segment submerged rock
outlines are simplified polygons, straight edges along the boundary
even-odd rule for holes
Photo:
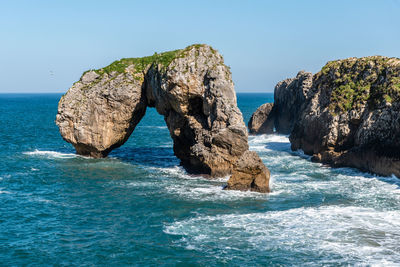
[[[337,167],[344,166],[354,167],[381,175],[389,175],[394,174],[400,178],[400,59],[377,56],[361,58],[352,58],[328,62],[319,73],[314,75],[312,89],[314,93],[306,105],[290,136],[291,145],[293,150],[302,149],[306,154],[313,155],[313,160],[330,164]]]
[[[198,174],[206,174],[212,177],[230,175],[239,158],[248,150],[247,132],[242,115],[237,106],[235,93],[230,71],[217,51],[206,45],[193,45],[181,50],[172,51],[141,58],[132,58],[119,60],[104,68],[87,72],[68,91],[60,100],[56,122],[64,139],[74,145],[78,154],[96,157],[105,157],[113,149],[122,145],[129,137],[145,113],[146,107],[155,107],[159,113],[163,115],[174,143],[174,152],[188,172]],[[263,164],[265,175],[269,177],[269,171]],[[253,190],[258,190],[258,185],[254,185]],[[254,163],[243,161],[243,165]],[[240,179],[239,173],[234,179]]]
[[[268,103],[261,105],[252,115],[248,123],[248,127],[251,134],[268,134],[273,133],[274,129],[274,119],[273,112],[271,112],[273,109],[273,103]]]

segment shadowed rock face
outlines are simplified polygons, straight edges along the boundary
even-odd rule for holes
[[[277,132],[283,134],[290,134],[301,113],[303,108],[303,104],[308,97],[309,91],[312,85],[312,73],[300,71],[295,78],[287,79],[278,83],[275,88],[274,93],[274,121],[275,127]]]
[[[295,78],[286,79],[280,82],[275,86],[274,97],[274,103],[267,103],[260,106],[252,115],[248,123],[248,126],[251,134],[268,134],[273,133],[274,129],[277,133],[284,134],[290,134],[295,124],[298,120],[305,106],[305,101],[312,96],[313,92],[311,89],[313,75],[308,72],[300,71]]]
[[[150,57],[119,60],[102,69],[87,72],[82,76],[81,80],[74,84],[60,100],[56,122],[64,139],[73,144],[79,154],[95,157],[105,157],[113,149],[123,144],[129,137],[145,113],[146,107],[155,107],[159,113],[163,115],[174,143],[174,152],[188,172],[198,174],[206,174],[212,177],[230,175],[236,162],[248,149],[247,132],[242,115],[237,107],[236,96],[229,68],[224,64],[222,56],[208,45],[194,45],[184,49],[154,55]],[[251,189],[253,180],[247,184],[247,189]],[[260,164],[266,168],[260,160]]]
[[[313,155],[313,160],[337,166],[348,166],[382,175],[389,175],[394,174],[400,178],[400,59],[376,56],[363,58],[352,58],[330,62],[318,73],[314,75],[312,89],[314,94],[307,103],[290,136],[291,145],[293,150],[302,149],[306,154]]]

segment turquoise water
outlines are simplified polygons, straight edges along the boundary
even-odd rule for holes
[[[259,265],[282,266],[306,265],[313,266],[359,265],[364,266],[400,266],[400,180],[394,177],[385,178],[369,175],[350,168],[334,169],[311,162],[308,157],[298,152],[291,152],[287,136],[276,135],[249,137],[250,149],[257,151],[271,171],[273,192],[269,195],[249,192],[221,191],[228,178],[212,180],[187,175],[180,167],[172,151],[172,143],[162,117],[150,109],[127,143],[111,153],[108,159],[90,159],[76,156],[71,145],[63,141],[54,122],[60,94],[10,95],[2,94],[0,100],[0,265],[8,266],[69,265],[91,266],[95,265],[118,266],[124,265],[235,266],[255,266]],[[238,94],[238,104],[247,122],[252,112],[260,105],[273,99],[272,94]]]

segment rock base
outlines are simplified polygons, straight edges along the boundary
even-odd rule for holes
[[[270,178],[270,173],[268,169],[262,162],[256,152],[252,151],[246,151],[238,160],[233,170],[231,178],[228,181],[228,183],[225,189],[228,190],[254,191],[264,193],[270,192],[269,182]]]

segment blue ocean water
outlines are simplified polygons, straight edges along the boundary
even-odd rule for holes
[[[0,94],[0,265],[9,266],[76,266],[122,266],[126,265],[231,266],[334,266],[347,265],[374,266],[400,266],[400,180],[394,177],[387,178],[366,174],[350,168],[333,169],[313,162],[300,152],[291,152],[287,136],[265,135],[249,138],[250,149],[258,152],[265,164],[271,169],[273,193],[265,194],[221,190],[228,178],[213,180],[187,175],[179,166],[179,162],[173,155],[171,139],[162,117],[150,109],[127,143],[111,153],[108,159],[92,159],[76,156],[71,145],[63,141],[54,122],[60,94]],[[272,94],[238,94],[238,104],[247,122],[252,112],[260,105],[273,99]]]

